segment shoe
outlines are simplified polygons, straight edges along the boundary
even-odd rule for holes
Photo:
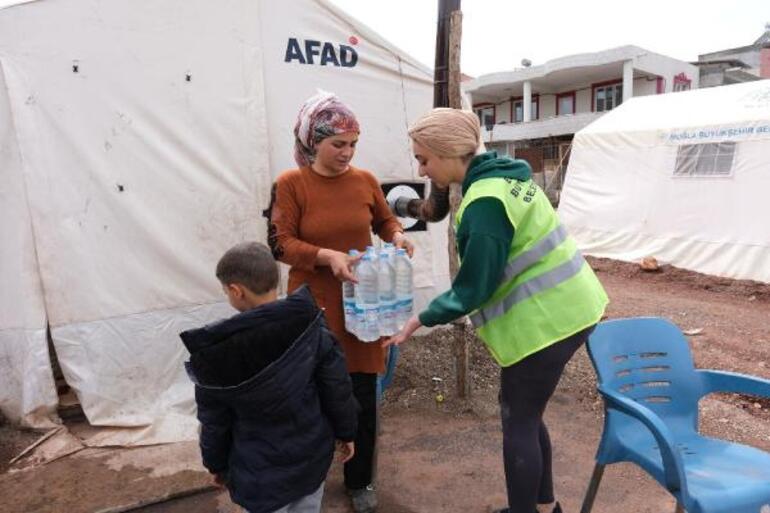
[[[360,489],[348,490],[347,492],[351,499],[354,513],[376,513],[377,503],[376,491],[374,485],[370,484],[365,487]]]
[[[563,513],[560,505],[559,502],[556,502],[552,510],[551,509],[551,513]]]
[[[556,502],[553,509],[552,508],[552,513],[563,513],[559,503],[557,502]],[[503,509],[498,509],[492,510],[492,513],[509,513],[511,509],[507,508],[501,508]],[[538,513],[537,511],[534,513]]]

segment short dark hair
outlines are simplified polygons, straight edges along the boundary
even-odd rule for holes
[[[227,285],[236,283],[244,286],[255,294],[263,294],[277,288],[279,279],[278,266],[269,249],[266,245],[258,242],[243,242],[229,249],[220,259],[216,268],[216,276],[223,284]]]

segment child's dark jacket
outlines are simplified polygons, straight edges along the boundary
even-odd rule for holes
[[[356,431],[357,407],[341,350],[306,287],[302,287],[285,299],[267,304],[212,325],[184,332],[180,335],[191,356],[186,368],[195,385],[195,393],[201,427],[200,443],[204,465],[210,472],[226,474],[231,495],[235,502],[254,513],[274,511],[316,490],[324,480],[333,457],[335,439],[353,441]]]

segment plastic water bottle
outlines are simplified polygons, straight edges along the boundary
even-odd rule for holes
[[[347,331],[352,334],[357,336],[358,332],[358,321],[356,309],[355,284],[349,281],[342,282],[342,289],[345,325]],[[355,257],[359,255],[359,251],[352,249],[348,253],[351,257]]]
[[[382,250],[380,254],[380,260],[378,272],[379,302],[379,334],[382,336],[393,336],[397,331],[395,312],[396,303],[395,286],[395,270],[390,260],[390,256],[386,250]]]
[[[412,315],[413,311],[413,273],[412,264],[404,248],[398,248],[395,254],[395,284],[396,306],[396,324],[400,329]]]
[[[378,316],[379,301],[378,288],[378,276],[376,263],[373,259],[371,254],[367,252],[362,257],[357,269],[357,277],[358,283],[355,288],[356,294],[356,307],[360,314],[358,326],[358,337],[361,341],[368,342],[378,341],[379,337]]]

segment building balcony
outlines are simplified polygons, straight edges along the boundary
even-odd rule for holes
[[[504,123],[492,125],[489,129],[482,127],[482,135],[484,143],[501,142],[510,142],[573,134],[605,114],[604,112],[584,112],[574,114],[562,115],[534,121],[518,123]]]

